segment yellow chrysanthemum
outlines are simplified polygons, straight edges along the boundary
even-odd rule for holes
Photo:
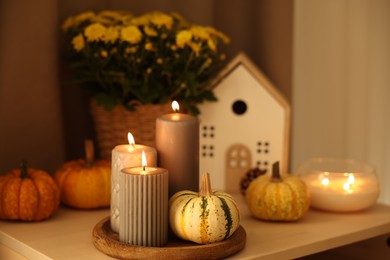
[[[114,27],[109,27],[105,32],[104,36],[103,37],[103,41],[107,43],[114,43],[119,37],[119,33],[118,28]]]
[[[197,56],[199,55],[201,48],[201,44],[199,43],[191,42],[188,44],[193,51],[196,55]]]
[[[206,31],[207,29],[209,33],[216,36],[217,37],[225,44],[228,44],[230,41],[229,37],[228,37],[223,33],[219,31],[212,27],[206,27]]]
[[[95,16],[96,15],[92,12],[85,12],[76,16],[72,16],[67,18],[62,25],[62,29],[67,32],[70,28],[79,26],[79,25],[85,21],[90,20],[92,20]]]
[[[100,54],[101,54],[101,57],[106,58],[108,57],[108,52],[106,50],[102,50]]]
[[[177,19],[179,23],[179,27],[189,27],[189,23],[188,22],[181,14],[173,12],[172,14],[171,12],[171,15],[172,17]]]
[[[144,15],[132,18],[131,23],[132,24],[138,26],[143,25],[147,25],[149,23],[150,17],[151,15],[147,13],[148,14],[144,14]]]
[[[153,44],[149,42],[145,44],[145,49],[148,50],[152,50],[153,48]]]
[[[107,10],[99,13],[97,16],[110,21],[110,24],[126,23],[128,20],[129,22],[132,17],[132,15],[130,12],[122,11],[117,11]]]
[[[142,39],[142,34],[140,30],[136,26],[132,25],[126,27],[121,30],[121,39],[122,41],[126,41],[133,44],[140,42]]]
[[[192,38],[192,34],[191,31],[187,30],[181,30],[176,36],[176,43],[177,47],[182,48],[184,48],[190,42]]]
[[[194,38],[204,40],[206,41],[210,39],[210,35],[208,30],[207,29],[207,28],[200,26],[192,26],[190,29],[194,37]]]
[[[163,26],[164,26],[169,29],[172,27],[173,23],[173,18],[170,16],[163,13],[157,12],[154,12],[150,18],[150,22],[154,24],[159,28],[160,28]]]
[[[84,48],[85,44],[84,37],[83,38],[82,34],[79,34],[73,38],[72,41],[73,48],[78,52],[80,51]]]
[[[210,49],[210,50],[215,51],[216,51],[216,42],[215,44],[214,40],[210,39],[207,41],[207,44]]]
[[[89,41],[98,41],[102,39],[105,34],[106,30],[106,27],[99,23],[94,23],[85,28],[84,34],[88,42]]]
[[[77,25],[87,20],[91,19],[95,17],[95,13],[91,12],[86,12],[82,13],[74,17],[75,22]]]
[[[158,35],[157,31],[152,28],[149,26],[145,26],[144,29],[144,31],[147,36],[154,37]]]
[[[129,47],[125,49],[125,52],[129,54],[130,53],[135,53],[137,51],[137,47]]]
[[[113,24],[112,20],[109,19],[105,17],[99,16],[97,16],[93,18],[92,21],[96,23],[99,23],[106,26],[109,26]]]
[[[99,16],[108,18],[116,20],[120,20],[123,14],[120,12],[109,10],[104,10],[106,11],[102,11],[97,15]]]
[[[76,24],[75,23],[74,17],[69,17],[63,22],[62,26],[62,30],[66,32],[67,31]]]

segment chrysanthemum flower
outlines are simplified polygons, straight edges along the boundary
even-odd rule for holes
[[[151,23],[156,25],[159,29],[160,28],[163,26],[164,26],[168,29],[172,28],[173,23],[173,19],[171,16],[158,12],[154,13],[153,13],[150,19],[150,21]]]
[[[119,32],[118,28],[114,27],[108,27],[103,37],[103,41],[107,43],[114,43],[119,37]]]
[[[136,26],[132,25],[126,27],[121,30],[121,34],[120,36],[122,41],[125,41],[134,44],[140,42],[142,39],[142,34],[140,30]]]
[[[145,26],[144,29],[144,31],[147,36],[154,37],[158,35],[157,31],[152,28],[149,26]]]
[[[83,38],[82,34],[79,34],[73,38],[72,41],[73,48],[78,52],[80,51],[84,48],[85,44],[84,37]]]
[[[206,41],[210,39],[210,35],[208,29],[207,31],[206,27],[200,26],[192,26],[190,29],[194,37],[194,38],[204,40]]]
[[[105,34],[106,30],[106,27],[99,23],[94,23],[85,28],[84,34],[87,40],[88,41],[92,42],[93,41],[98,41],[102,39]]]
[[[176,43],[177,47],[182,48],[184,48],[190,42],[192,38],[192,34],[191,31],[187,30],[183,30],[179,32],[176,37]]]

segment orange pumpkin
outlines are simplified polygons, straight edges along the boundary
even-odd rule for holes
[[[295,221],[303,217],[308,210],[310,203],[310,193],[305,183],[300,178],[291,175],[281,176],[279,170],[279,161],[273,164],[272,176],[264,175],[258,177],[251,182],[246,192],[246,202],[249,209],[255,217],[263,220],[278,221]]]
[[[91,209],[110,206],[111,196],[111,162],[102,160],[98,161],[94,161],[93,154],[93,143],[89,139],[86,143],[86,159],[81,159],[67,162],[58,169],[55,174],[55,179],[61,190],[61,202],[66,205],[76,208],[83,209]]]
[[[60,201],[60,191],[56,183],[48,173],[42,170],[27,167],[24,161],[20,169],[14,169],[0,177],[0,219],[31,221],[39,221],[49,218],[58,208]]]

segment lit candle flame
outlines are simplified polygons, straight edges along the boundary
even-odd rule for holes
[[[349,193],[351,193],[354,191],[351,188],[352,184],[353,185],[355,181],[354,175],[351,173],[347,174],[348,176],[347,182],[344,183],[343,188],[343,189]]]
[[[135,141],[133,136],[129,131],[128,133],[128,139],[129,145],[133,148],[135,148]]]
[[[349,191],[350,187],[350,183],[349,182],[345,182],[347,183],[344,183],[343,188],[344,190]]]
[[[328,186],[330,181],[329,180],[326,176],[325,178],[323,178],[321,182],[323,184],[321,185]]]
[[[142,171],[145,172],[147,164],[146,156],[144,151],[142,151]]]
[[[353,174],[352,173],[348,175],[348,180],[346,181],[350,184],[354,184],[355,179]]]
[[[180,107],[179,108],[179,103],[178,102],[174,100],[172,103],[172,108],[174,112],[178,112]]]

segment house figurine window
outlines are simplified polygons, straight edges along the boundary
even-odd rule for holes
[[[200,172],[206,171],[211,173],[213,188],[225,190],[231,192],[238,192],[240,180],[250,168],[256,167],[266,169],[269,174],[272,163],[276,161],[280,162],[282,172],[287,172],[288,166],[289,133],[290,121],[290,106],[285,99],[257,67],[243,54],[239,54],[220,74],[214,86],[214,92],[219,101],[205,103],[200,106]]]

